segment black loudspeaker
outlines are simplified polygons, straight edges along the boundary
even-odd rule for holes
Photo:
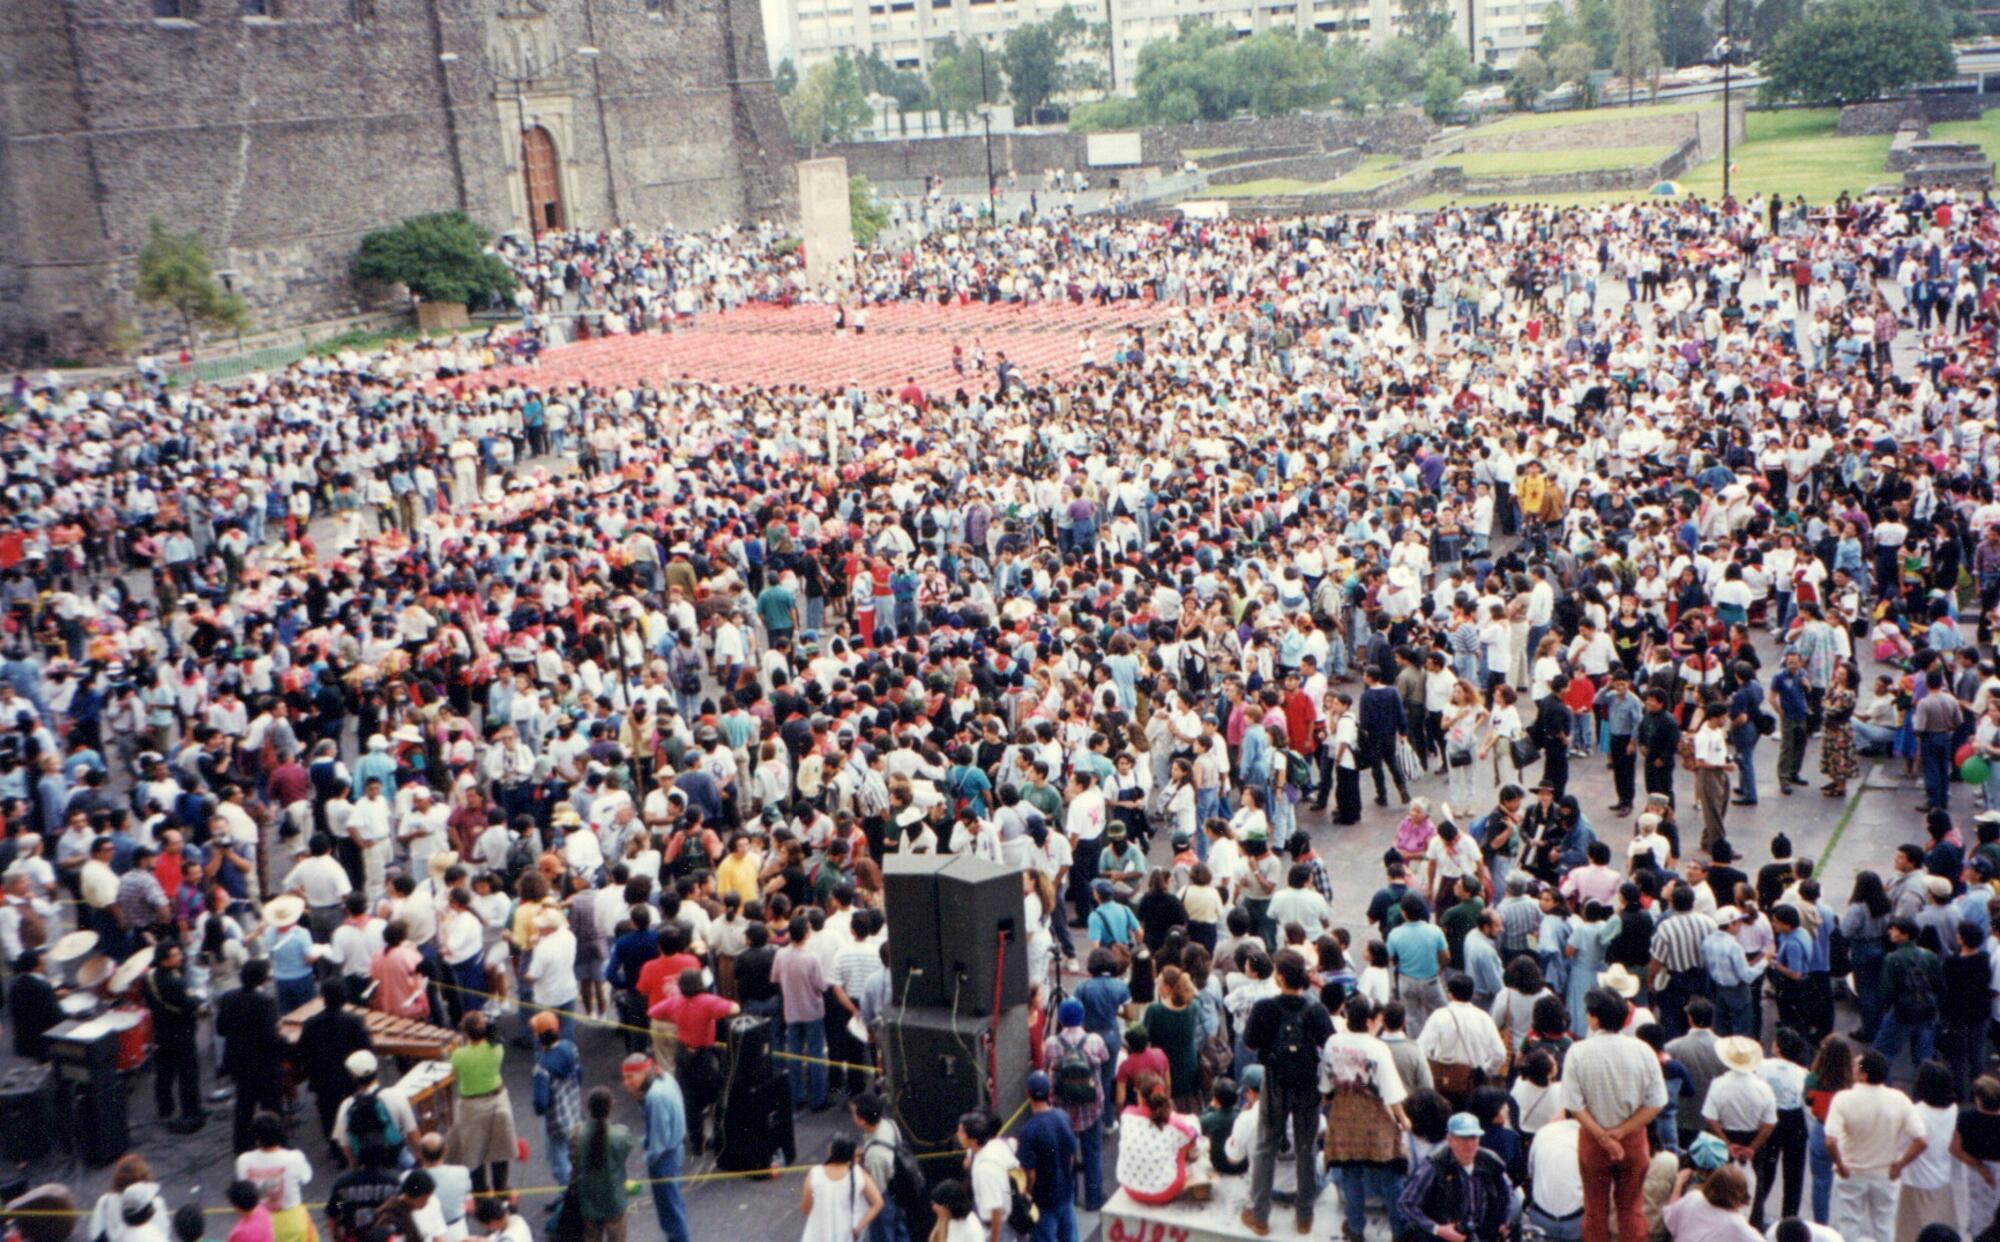
[[[717,1168],[733,1172],[770,1169],[781,1154],[783,1165],[795,1163],[796,1155],[789,1082],[781,1073],[753,1082],[739,1078],[731,1084],[723,1112],[722,1147],[717,1156]]]
[[[936,1003],[975,1015],[989,1015],[1026,1005],[1028,998],[1027,946],[1022,930],[1024,907],[1021,871],[965,855],[953,857],[939,875],[937,930],[945,993]]]
[[[1025,1006],[1015,1006],[994,1017],[981,1017],[934,1007],[891,1008],[884,1013],[879,1032],[887,1068],[887,1082],[893,1114],[904,1135],[920,1153],[951,1149],[960,1115],[976,1108],[988,1108],[1005,1124],[1025,1101],[1025,1080],[1031,1065]],[[949,1161],[925,1162],[934,1169],[951,1166]]]
[[[928,1006],[950,1004],[950,984],[944,972],[939,941],[939,874],[955,860],[951,855],[912,855],[892,854],[883,863],[883,898],[886,917],[891,976],[891,1002],[897,1005]]]
[[[18,1165],[41,1159],[51,1151],[53,1137],[57,1130],[53,1073],[49,1064],[17,1065],[0,1075],[0,1153]]]
[[[728,1060],[726,1072],[729,1081],[761,1082],[772,1075],[772,1021],[765,1017],[742,1015],[730,1020],[726,1029]]]
[[[94,1168],[111,1163],[130,1150],[125,1088],[117,1073],[119,1032],[95,1020],[88,1022],[64,1022],[47,1032],[50,1056],[61,1084],[63,1123],[84,1163]]]

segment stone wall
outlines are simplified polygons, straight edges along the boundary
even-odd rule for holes
[[[1358,167],[1363,157],[1357,149],[1350,148],[1330,153],[1282,157],[1236,164],[1212,172],[1208,180],[1211,185],[1237,185],[1268,178],[1280,178],[1312,183],[1334,180]]]
[[[134,263],[151,217],[197,233],[251,304],[257,326],[339,317],[364,308],[346,273],[361,234],[419,213],[458,208],[497,231],[527,229],[518,133],[522,121],[553,135],[565,223],[582,227],[696,225],[797,212],[791,145],[769,78],[757,0],[604,3],[556,0],[531,8],[482,0],[271,0],[270,17],[243,17],[238,0],[182,0],[182,19],[159,20],[138,0],[5,0],[8,28],[0,49],[0,251],[0,357],[100,356],[121,321],[152,345],[173,339],[177,326],[133,301]],[[604,49],[595,61],[569,54],[580,45]]]
[[[1327,152],[1352,147],[1366,153],[1415,154],[1434,129],[1419,110],[1410,110],[1359,117],[1332,114],[1218,122],[1149,128],[1142,131],[1142,163],[1152,166],[1179,166],[1184,150],[1281,147],[1307,152]],[[815,154],[845,157],[851,170],[879,183],[939,175],[948,178],[985,177],[987,145],[983,133],[962,135],[834,144],[815,149]],[[1066,132],[1030,132],[993,135],[992,164],[998,174],[1012,170],[1025,178],[1052,167],[1087,170],[1086,135]]]
[[[1489,132],[1475,127],[1449,146],[1450,151],[1528,153],[1571,149],[1582,146],[1602,148],[1641,147],[1678,144],[1690,138],[1698,139],[1707,153],[1719,156],[1722,137],[1722,104],[1718,102],[1686,112],[1662,116],[1617,116],[1615,108],[1602,110],[1591,119],[1547,129]],[[1732,139],[1741,142],[1746,105],[1734,103]]]
[[[1928,166],[1976,164],[1986,158],[1979,144],[1920,138],[1916,129],[1910,128],[1898,131],[1890,146],[1884,166],[1891,172],[1903,172]]]
[[[1667,155],[1649,164],[1628,168],[1466,179],[1462,190],[1469,195],[1494,195],[1527,196],[1643,189],[1659,181],[1675,177],[1699,161],[1701,143],[1691,134]]]
[[[1842,136],[1894,134],[1907,124],[1915,123],[1926,136],[1930,124],[1979,119],[1994,105],[1994,97],[1968,92],[1921,92],[1911,96],[1849,104],[1841,108],[1835,132]]]

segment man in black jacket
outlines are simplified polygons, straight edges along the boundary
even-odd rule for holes
[[[144,996],[152,1015],[155,1052],[155,1097],[157,1114],[169,1131],[179,1134],[193,1133],[206,1122],[200,1094],[199,1058],[196,1043],[199,1005],[188,993],[184,972],[184,950],[175,942],[161,944],[154,967],[145,979]],[[181,1114],[174,1118],[174,1093],[178,1086]]]
[[[1478,1118],[1469,1113],[1458,1113],[1450,1118],[1446,1145],[1418,1164],[1404,1185],[1399,1201],[1407,1226],[1404,1237],[1449,1242],[1497,1242],[1515,1213],[1513,1189],[1500,1156],[1480,1146],[1483,1130]]]
[[[1357,723],[1359,746],[1358,765],[1372,773],[1376,806],[1386,806],[1385,764],[1403,803],[1411,801],[1405,778],[1395,762],[1396,740],[1408,734],[1408,717],[1401,697],[1379,668],[1370,664],[1365,673],[1366,686],[1357,705]]]
[[[1309,1190],[1317,1185],[1314,1161],[1321,1101],[1319,1068],[1321,1051],[1334,1032],[1331,1017],[1318,998],[1306,994],[1309,981],[1305,958],[1288,948],[1276,954],[1273,965],[1280,994],[1256,1001],[1244,1026],[1244,1045],[1257,1054],[1266,1075],[1259,1106],[1257,1143],[1251,1164],[1251,1203],[1241,1214],[1242,1223],[1260,1237],[1267,1234],[1275,1166],[1280,1143],[1289,1124],[1300,1190],[1294,1202],[1299,1234],[1310,1233],[1316,1195]]]
[[[241,970],[241,986],[220,998],[215,1009],[215,1032],[223,1042],[222,1071],[235,1083],[234,1150],[240,1153],[250,1149],[250,1121],[257,1111],[279,1112],[281,1047],[278,1031],[279,1012],[275,998],[259,991],[271,972],[268,959],[258,958],[245,962]]]
[[[372,1040],[362,1016],[345,1008],[346,984],[334,978],[321,983],[322,1011],[303,1022],[297,1049],[307,1083],[313,1092],[324,1132],[330,1144],[334,1122],[340,1105],[355,1089],[355,1081],[344,1062],[355,1051],[372,1048]],[[344,1158],[336,1145],[333,1158],[344,1164]]]
[[[9,986],[7,1003],[14,1019],[14,1045],[16,1056],[39,1060],[47,1056],[46,1031],[65,1020],[56,989],[41,971],[45,950],[38,946],[25,949],[12,964],[15,974]]]

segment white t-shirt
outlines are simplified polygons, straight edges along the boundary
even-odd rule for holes
[[[274,1213],[298,1206],[302,1200],[301,1188],[312,1179],[312,1165],[300,1151],[293,1149],[280,1149],[275,1151],[252,1150],[239,1155],[235,1162],[235,1174],[238,1179],[255,1183],[263,1197],[265,1207]],[[339,1116],[344,1119],[347,1105],[343,1102]],[[336,1142],[340,1137],[339,1122],[336,1126]]]
[[[1536,1131],[1529,1150],[1529,1163],[1534,1205],[1543,1213],[1560,1219],[1581,1212],[1583,1205],[1583,1191],[1578,1152],[1581,1129],[1579,1121],[1564,1119],[1543,1125]]]

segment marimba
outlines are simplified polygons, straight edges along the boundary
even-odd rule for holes
[[[456,1031],[411,1018],[389,1015],[373,1009],[357,1009],[368,1029],[375,1052],[382,1057],[396,1057],[419,1061],[442,1060],[450,1055],[460,1038]],[[316,998],[286,1015],[280,1020],[279,1033],[286,1043],[295,1045],[299,1039],[304,1023],[323,1009],[323,1002]]]

